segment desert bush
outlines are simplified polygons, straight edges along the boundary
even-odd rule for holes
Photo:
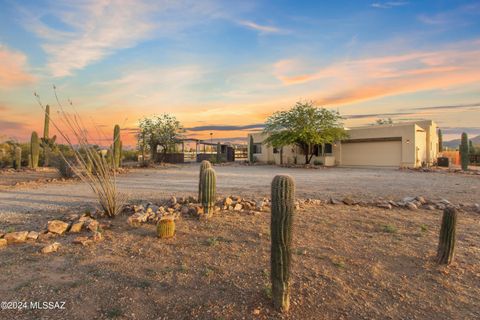
[[[291,263],[292,223],[295,205],[295,186],[293,178],[287,175],[278,175],[274,177],[271,186],[271,197],[272,201],[271,206],[271,271],[272,295],[275,308],[286,313],[289,309],[290,301],[290,292],[289,283]]]
[[[57,169],[58,172],[62,178],[67,178],[65,179],[73,178],[76,176],[75,171],[72,169],[71,164],[72,166],[75,162],[75,158],[71,157],[67,157],[60,155],[56,155],[50,158],[50,165]]]
[[[314,165],[317,166],[322,166],[323,165],[323,161],[319,160],[315,159],[317,160],[314,160]]]

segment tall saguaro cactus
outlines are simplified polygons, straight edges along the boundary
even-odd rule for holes
[[[54,135],[51,139],[49,136],[50,111],[50,106],[46,104],[45,111],[44,128],[43,137],[41,138],[43,150],[44,152],[44,165],[46,168],[49,164],[50,158],[50,152],[51,150],[54,146],[56,138]]]
[[[289,283],[291,263],[292,224],[295,205],[295,184],[293,178],[287,175],[276,175],[273,180],[271,186],[271,273],[272,295],[274,306],[279,310],[285,312],[289,310],[290,303],[289,299],[290,292]]]
[[[438,129],[438,152],[443,152],[443,135],[441,129]]]
[[[202,196],[202,185],[203,173],[205,169],[211,168],[211,163],[207,160],[203,160],[200,165],[199,179],[198,194],[198,202],[201,202]]]
[[[14,165],[15,169],[19,170],[21,167],[22,155],[22,151],[21,147],[17,146],[16,148],[15,146],[15,158]]]
[[[113,158],[114,168],[118,168],[120,167],[121,153],[121,146],[120,129],[119,125],[115,125],[114,129],[113,142]]]
[[[465,132],[461,135],[460,154],[461,166],[464,171],[468,169],[469,159],[469,153],[468,140],[468,136]]]
[[[40,149],[39,140],[37,132],[33,131],[31,135],[30,154],[31,169],[35,169],[38,167],[39,159],[39,155]]]
[[[212,216],[214,210],[216,198],[216,174],[213,168],[210,167],[204,170],[202,175],[201,184],[201,203],[203,207],[205,215],[207,218]]]
[[[442,223],[440,232],[438,248],[437,253],[437,262],[440,264],[449,264],[453,261],[455,253],[456,233],[457,213],[455,208],[451,207],[447,207],[443,212]]]

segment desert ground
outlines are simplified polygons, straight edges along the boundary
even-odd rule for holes
[[[435,257],[442,210],[407,210],[402,208],[384,209],[371,206],[326,204],[324,200],[322,204],[304,204],[295,212],[292,281],[292,309],[285,316],[272,309],[269,297],[270,212],[222,211],[209,220],[203,221],[185,216],[177,221],[177,233],[173,239],[160,240],[155,237],[155,225],[147,223],[134,227],[128,225],[126,213],[112,220],[112,225],[104,231],[104,240],[88,247],[71,243],[76,235],[68,234],[54,238],[62,245],[59,252],[43,255],[38,251],[45,243],[37,242],[13,245],[0,249],[1,280],[0,296],[2,301],[65,301],[65,310],[0,310],[0,318],[11,319],[326,319],[480,319],[480,213],[461,209],[457,232],[457,250],[455,262],[447,267],[436,265]],[[447,199],[453,203],[478,203],[480,199],[480,175],[471,175],[379,169],[336,168],[328,169],[307,169],[236,165],[215,167],[218,177],[217,189],[220,196],[233,195],[255,199],[269,196],[271,179],[278,173],[290,174],[296,179],[298,198],[328,199],[350,197],[362,202],[382,198],[398,200],[408,196],[422,196],[428,199]],[[94,206],[94,199],[87,186],[77,181],[36,182],[17,185],[9,182],[9,173],[0,176],[4,183],[0,191],[0,230],[43,230],[48,220],[63,219],[73,213],[78,214]],[[128,193],[133,203],[157,202],[172,196],[193,196],[197,193],[198,165],[179,165],[147,169],[132,169],[118,178],[121,189]],[[28,180],[29,173],[24,173],[24,180]]]

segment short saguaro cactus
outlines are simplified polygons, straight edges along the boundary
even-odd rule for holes
[[[207,218],[212,216],[215,208],[216,194],[216,174],[213,168],[208,168],[203,171],[201,182],[201,203],[203,207],[205,216]]]
[[[211,163],[207,160],[203,160],[200,165],[199,179],[198,192],[198,201],[201,202],[202,196],[202,181],[203,173],[205,169],[211,168]]]
[[[290,304],[290,282],[291,254],[292,232],[293,217],[295,208],[295,184],[293,178],[287,175],[278,175],[274,177],[271,186],[271,272],[272,294],[273,302],[276,309],[283,312],[288,312]]]
[[[22,155],[22,151],[21,147],[17,146],[14,151],[15,151],[15,157],[14,166],[16,170],[19,170],[21,167]]]
[[[441,228],[439,237],[439,241],[437,253],[437,262],[440,264],[444,264],[448,265],[453,261],[455,253],[456,234],[457,214],[456,209],[452,207],[447,207],[443,213]]]

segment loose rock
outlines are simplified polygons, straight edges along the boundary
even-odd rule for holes
[[[48,231],[57,234],[62,235],[68,229],[69,225],[69,224],[59,220],[51,220],[53,221],[48,221]]]
[[[59,249],[60,245],[60,243],[56,242],[54,243],[53,243],[44,247],[41,249],[41,253],[46,254],[50,253],[55,252]]]
[[[26,241],[27,239],[28,231],[21,231],[19,232],[15,232],[7,233],[4,237],[4,238],[9,244],[14,243],[22,243]]]
[[[81,232],[81,231],[83,227],[84,223],[83,221],[78,221],[80,222],[73,223],[69,231],[71,233],[77,233]]]
[[[7,246],[8,243],[6,239],[0,239],[0,247],[4,247]]]
[[[35,231],[30,231],[27,236],[27,239],[30,240],[37,240],[39,236],[39,233]]]

